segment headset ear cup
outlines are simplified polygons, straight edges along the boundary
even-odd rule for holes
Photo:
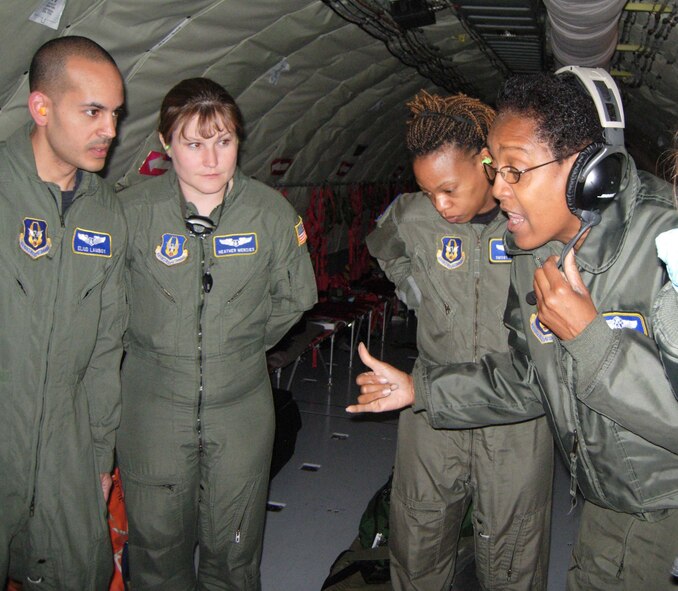
[[[577,215],[582,210],[592,210],[597,208],[596,200],[597,196],[596,191],[591,191],[587,177],[592,175],[590,170],[586,176],[584,170],[592,159],[598,155],[605,147],[605,144],[599,143],[594,143],[585,147],[580,153],[575,161],[569,174],[566,189],[566,199],[568,207],[571,211]],[[598,167],[597,164],[594,169]]]
[[[573,164],[568,177],[566,188],[566,200],[569,210],[573,213],[577,214],[579,209],[582,209],[578,206],[577,191],[579,181],[582,171],[589,159],[590,158],[583,153],[587,150],[585,148],[577,157]]]

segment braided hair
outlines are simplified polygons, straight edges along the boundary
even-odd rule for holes
[[[422,89],[407,105],[411,114],[408,124],[406,139],[406,146],[412,157],[424,156],[435,151],[444,145],[450,144],[457,148],[477,152],[485,146],[489,129],[495,117],[495,111],[490,107],[479,100],[460,93],[450,96],[432,95]]]

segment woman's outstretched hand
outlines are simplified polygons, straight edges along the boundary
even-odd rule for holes
[[[414,403],[414,390],[412,376],[370,355],[364,344],[360,343],[358,349],[359,355],[364,364],[368,366],[372,371],[361,373],[356,378],[356,382],[360,387],[360,394],[358,398],[358,403],[347,407],[346,411],[350,413],[367,412],[382,412],[402,409]]]

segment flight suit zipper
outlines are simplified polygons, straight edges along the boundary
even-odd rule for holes
[[[200,297],[198,313],[198,344],[199,366],[199,385],[196,424],[196,428],[198,440],[198,451],[200,456],[204,455],[204,447],[201,418],[204,387],[204,363],[203,336],[202,317],[204,308],[206,289],[206,284],[204,279],[206,274],[205,266],[204,237],[198,237],[200,253],[200,264],[199,289]]]
[[[626,529],[622,546],[622,550],[616,576],[617,579],[623,579],[623,574],[625,562],[625,558],[627,550],[628,542],[630,534],[635,522],[632,519],[631,521]]]
[[[572,444],[567,454],[569,463],[570,481],[569,489],[570,501],[570,512],[573,511],[577,504],[577,471],[579,444],[577,425],[578,425],[576,404],[572,395],[567,372],[562,359],[563,348],[559,340],[555,337],[555,353],[556,363],[560,380],[567,390],[571,403],[572,420],[574,421]]]
[[[477,364],[478,358],[478,327],[479,305],[480,267],[480,255],[481,245],[480,236],[476,235],[476,246],[474,251],[473,268],[472,270],[474,278],[474,302],[473,335],[473,362]],[[470,229],[474,232],[473,228]]]
[[[39,475],[41,437],[44,424],[45,406],[45,394],[47,387],[49,371],[52,339],[54,331],[54,312],[56,301],[58,300],[61,283],[61,273],[58,272],[52,308],[52,317],[50,321],[50,331],[47,346],[45,362],[45,375],[43,383],[37,438],[35,452],[35,463],[31,499],[29,507],[29,516],[33,517],[35,513],[38,473]],[[61,209],[59,201],[53,191],[48,186],[48,190],[54,201],[59,216],[61,229],[65,229],[65,221]],[[57,264],[60,268],[62,252],[60,248],[59,255],[59,260]],[[23,285],[19,282],[22,289],[25,292]]]
[[[248,510],[252,502],[252,497],[254,493],[255,483],[251,482],[244,493],[243,503],[238,507],[238,516],[237,525],[233,537],[234,543],[239,544],[241,541],[242,535],[245,529],[245,521],[248,515]]]
[[[571,507],[570,512],[574,509],[577,503],[577,499],[576,495],[577,489],[577,478],[576,474],[577,466],[578,438],[577,430],[575,429],[573,433],[573,441],[571,449],[569,453],[570,486],[569,490]]]
[[[577,487],[577,467],[581,463],[586,479],[587,484],[592,488],[600,501],[606,501],[606,496],[600,485],[595,469],[591,464],[591,458],[587,455],[585,438],[579,442],[578,431],[581,431],[581,423],[577,407],[577,400],[574,394],[574,381],[571,372],[566,371],[563,361],[563,353],[564,349],[558,338],[554,340],[556,347],[556,362],[559,374],[559,381],[566,391],[565,395],[569,398],[572,420],[573,443],[569,453],[571,510],[577,505],[576,493]]]
[[[508,567],[506,572],[507,582],[511,582],[513,573],[513,565],[515,558],[518,546],[524,526],[526,517],[523,517],[520,521],[520,525],[516,534],[515,541],[513,545],[511,553]]]

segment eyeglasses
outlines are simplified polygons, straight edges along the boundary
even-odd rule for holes
[[[498,169],[486,162],[483,163],[484,172],[489,182],[493,184],[496,178],[498,172],[506,182],[510,184],[517,184],[520,180],[522,175],[525,173],[558,161],[562,159],[558,158],[532,167],[520,170],[512,166],[504,166]]]

